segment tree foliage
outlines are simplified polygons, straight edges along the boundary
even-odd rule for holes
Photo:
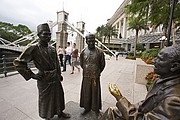
[[[103,25],[97,27],[95,35],[96,35],[96,38],[102,42],[102,39],[104,35],[105,26]]]
[[[136,48],[138,41],[138,34],[140,30],[145,29],[146,29],[146,27],[145,20],[140,18],[141,17],[135,17],[133,14],[130,18],[129,16],[129,21],[128,25],[129,23],[129,28],[127,29],[131,30],[135,30],[136,34],[135,38],[136,36],[134,43],[134,56],[136,59]]]
[[[14,25],[10,23],[2,22],[0,20],[0,37],[9,41],[12,42],[28,34],[32,33],[32,32],[27,26],[20,24],[16,26],[14,26]]]
[[[108,47],[110,47],[110,40],[112,37],[113,36],[117,36],[118,32],[117,34],[117,29],[113,26],[109,24],[105,24],[107,25],[102,25],[98,27],[97,26],[96,33],[96,37],[100,39],[101,41],[104,36],[104,39],[108,38]]]
[[[131,15],[131,14],[135,15],[136,14],[143,19],[146,19],[147,23],[149,20],[150,22],[154,27],[155,28],[159,26],[159,25],[163,25],[163,31],[166,36],[168,26],[170,13],[171,3],[172,0],[132,0],[131,4],[127,5],[126,8],[126,12]],[[179,15],[180,8],[180,4],[176,2],[178,2],[178,0],[175,0],[175,5],[173,21],[176,25],[176,26],[180,24],[177,23],[180,23],[180,13]]]
[[[171,7],[171,1],[173,0],[132,0],[131,3],[132,4],[128,4],[125,8],[125,11],[129,17],[129,29],[134,29],[136,32],[136,38],[134,46],[134,56],[136,55],[135,50],[137,42],[139,29],[140,30],[143,29],[147,30],[145,29],[149,26],[147,26],[147,22],[150,22],[151,26],[152,24],[154,28],[158,27],[159,25],[163,25],[163,30],[165,37],[167,33],[168,23],[169,25],[169,19]],[[177,4],[177,0],[175,0],[175,5],[173,21],[175,24],[175,26],[178,26],[180,22],[180,13],[179,15],[180,8],[180,4]],[[144,27],[143,25],[144,23]]]

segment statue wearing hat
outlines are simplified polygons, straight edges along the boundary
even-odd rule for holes
[[[70,118],[70,115],[62,111],[65,109],[64,93],[63,88],[61,82],[63,78],[61,74],[61,69],[59,63],[57,54],[56,50],[53,46],[49,45],[49,42],[51,38],[51,32],[49,27],[47,23],[45,23],[43,24],[38,25],[37,30],[37,34],[39,38],[39,40],[38,44],[28,47],[18,58],[14,60],[14,65],[16,66],[17,70],[25,79],[27,81],[31,79],[37,80],[37,84],[39,95],[39,102],[38,100],[39,108],[39,115],[40,117],[48,120],[54,116],[54,115],[58,115],[58,117]],[[26,65],[33,60],[35,66],[38,70],[38,72],[36,73],[32,72],[32,70]]]

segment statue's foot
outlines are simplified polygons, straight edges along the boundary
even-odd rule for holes
[[[68,113],[65,113],[63,112],[57,116],[60,118],[62,117],[65,118],[70,118],[72,116]]]
[[[91,111],[89,109],[85,109],[81,114],[82,115],[84,115],[88,113],[89,112]]]
[[[99,110],[95,111],[94,111],[96,116],[99,116],[101,114]]]

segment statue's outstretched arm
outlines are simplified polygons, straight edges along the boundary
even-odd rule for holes
[[[108,86],[110,92],[116,99],[118,102],[122,97],[122,95],[116,84],[112,85],[110,82]]]
[[[129,113],[132,113],[130,112],[135,110],[135,106],[132,104],[124,97],[122,95],[116,84],[112,85],[113,84],[109,83],[109,87],[108,85],[110,93],[116,98],[117,102],[117,104],[116,105],[118,109],[121,113],[123,118],[125,118],[127,120],[129,119],[130,115]]]

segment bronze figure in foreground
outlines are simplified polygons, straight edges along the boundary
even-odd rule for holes
[[[80,57],[80,64],[83,70],[83,77],[81,91],[80,103],[80,107],[82,107],[85,109],[83,113],[81,114],[85,114],[87,113],[91,110],[96,111],[94,112],[99,113],[99,108],[100,110],[102,106],[101,99],[101,94],[100,79],[100,75],[103,70],[105,66],[105,57],[103,52],[99,48],[95,47],[95,35],[93,34],[88,34],[86,37],[86,42],[88,46],[81,52]]]
[[[180,111],[179,113],[180,107],[180,46],[176,45],[170,47],[169,47],[168,47],[161,50],[158,55],[155,59],[154,70],[154,72],[158,74],[159,76],[155,81],[148,92],[146,97],[145,100],[140,102],[136,104],[135,105],[130,103],[125,97],[123,97],[120,91],[115,84],[113,87],[112,84],[109,84],[109,89],[110,93],[117,99],[116,107],[109,107],[100,119],[101,120],[179,120],[180,118]]]
[[[16,67],[18,72],[27,80],[31,79],[32,78],[36,80],[37,80],[37,85],[39,93],[39,115],[41,118],[48,119],[48,120],[54,116],[54,115],[58,115],[58,117],[64,117],[69,119],[70,115],[63,112],[65,108],[64,93],[63,88],[61,82],[64,79],[61,75],[61,69],[59,63],[57,54],[56,49],[48,44],[51,38],[51,33],[49,27],[47,23],[43,24],[40,24],[37,28],[37,32],[39,39],[40,39],[38,44],[36,45],[31,46],[24,51],[18,58],[14,60],[14,64]],[[27,64],[32,61],[33,61],[35,65],[35,66],[38,70],[37,74],[33,73],[30,68],[28,68]]]

